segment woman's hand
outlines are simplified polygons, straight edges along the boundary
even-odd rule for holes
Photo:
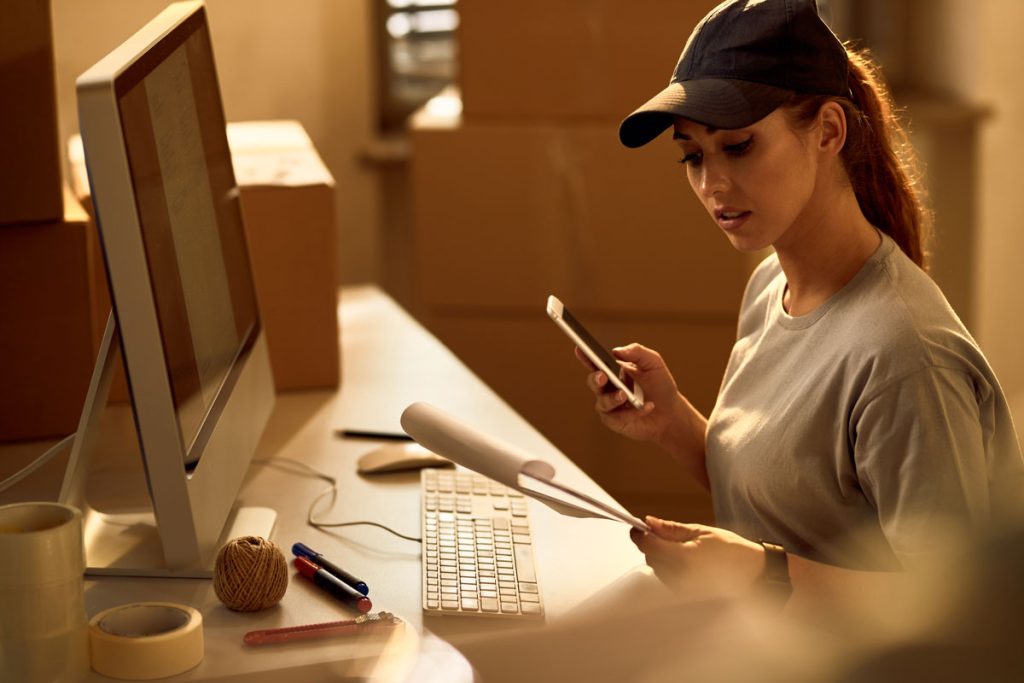
[[[634,528],[630,533],[631,539],[645,555],[647,563],[663,583],[675,592],[694,597],[737,597],[748,593],[764,568],[764,551],[761,545],[727,530],[696,524],[683,524],[648,516],[645,520],[652,529],[647,534]]]
[[[581,363],[591,371],[587,378],[587,385],[596,396],[595,408],[604,425],[615,432],[634,439],[654,442],[673,456],[694,479],[707,489],[709,485],[705,462],[705,448],[707,421],[679,392],[675,381],[661,356],[655,351],[635,343],[625,347],[613,349],[612,353],[622,362],[626,373],[644,390],[645,403],[642,409],[637,409],[628,403],[625,394],[611,383],[605,373],[597,370],[577,347],[576,354]]]
[[[576,355],[582,364],[591,371],[587,378],[587,385],[596,396],[595,408],[602,422],[611,430],[633,439],[663,443],[672,428],[681,399],[675,381],[660,354],[639,344],[632,344],[625,347],[613,349],[613,354],[625,363],[625,372],[643,388],[645,403],[642,409],[636,409],[628,401],[624,392],[615,387],[604,372],[597,370],[580,350],[576,348]]]

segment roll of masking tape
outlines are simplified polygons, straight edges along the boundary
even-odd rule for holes
[[[175,675],[196,667],[204,656],[204,645],[201,614],[192,607],[168,602],[141,602],[116,607],[103,611],[92,618],[89,625],[89,639],[91,666],[98,673],[114,678],[132,680],[147,680]]]

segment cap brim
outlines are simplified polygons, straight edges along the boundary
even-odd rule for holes
[[[673,125],[675,117],[683,117],[717,129],[734,129],[751,125],[770,113],[791,96],[791,91],[753,82],[727,79],[700,79],[673,83],[623,120],[619,129],[620,140],[626,147],[637,148],[649,142]]]

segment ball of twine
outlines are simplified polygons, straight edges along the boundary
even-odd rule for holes
[[[235,611],[248,612],[261,610],[277,604],[285,593],[288,582],[288,572],[286,560],[277,546],[269,540],[255,536],[246,536],[233,539],[224,545],[217,554],[214,575],[214,589],[217,596],[226,606]]]

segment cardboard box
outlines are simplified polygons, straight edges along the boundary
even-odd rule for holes
[[[713,518],[709,494],[665,453],[653,445],[626,439],[607,430],[595,414],[593,396],[585,386],[586,372],[573,355],[573,343],[539,310],[535,316],[427,314],[421,318],[425,325],[473,371],[578,466],[636,515],[653,514],[688,521],[710,523]],[[680,316],[653,319],[627,315],[611,316],[586,309],[577,313],[598,339],[611,346],[636,341],[660,351],[683,392],[706,416],[712,409],[735,336],[735,321],[707,322]]]
[[[336,239],[334,227],[334,180],[300,124],[294,121],[229,123],[228,133],[248,236],[256,286],[276,385],[279,390],[336,387],[340,379],[339,333],[337,312]]]
[[[537,0],[492,0],[459,4],[459,79],[464,101],[464,112],[469,120],[490,119],[507,120],[600,117],[620,120],[668,84],[672,71],[690,33],[699,20],[717,4],[717,0]]]
[[[340,363],[337,312],[336,241],[334,227],[334,181],[301,125],[294,121],[228,123],[228,133],[241,200],[261,314],[266,332],[274,379],[278,390],[337,387],[340,379]],[[92,209],[81,141],[77,135],[70,140],[68,152],[72,186],[84,205]],[[94,315],[97,325],[104,325],[110,306],[104,274],[93,283],[101,293]],[[114,399],[126,397],[123,384],[116,381],[111,393]]]
[[[53,44],[50,0],[5,0],[0,7],[0,148],[4,149],[0,163],[0,224],[20,225],[36,222],[59,223],[64,215],[58,133]]]
[[[755,260],[735,251],[693,194],[675,148],[669,143],[630,150],[619,145],[613,124],[481,123],[427,117],[424,111],[414,119],[411,132],[412,229],[416,253],[417,305],[542,310],[548,294],[556,294],[572,309],[586,308],[640,314],[684,312],[718,317],[734,315]]]
[[[63,221],[3,227],[0,231],[0,396],[0,440],[6,441],[67,436],[75,431],[95,362],[97,339],[102,330],[95,330],[90,313],[93,293],[90,283],[94,273],[95,235],[82,208],[69,193],[64,203],[67,208]]]

